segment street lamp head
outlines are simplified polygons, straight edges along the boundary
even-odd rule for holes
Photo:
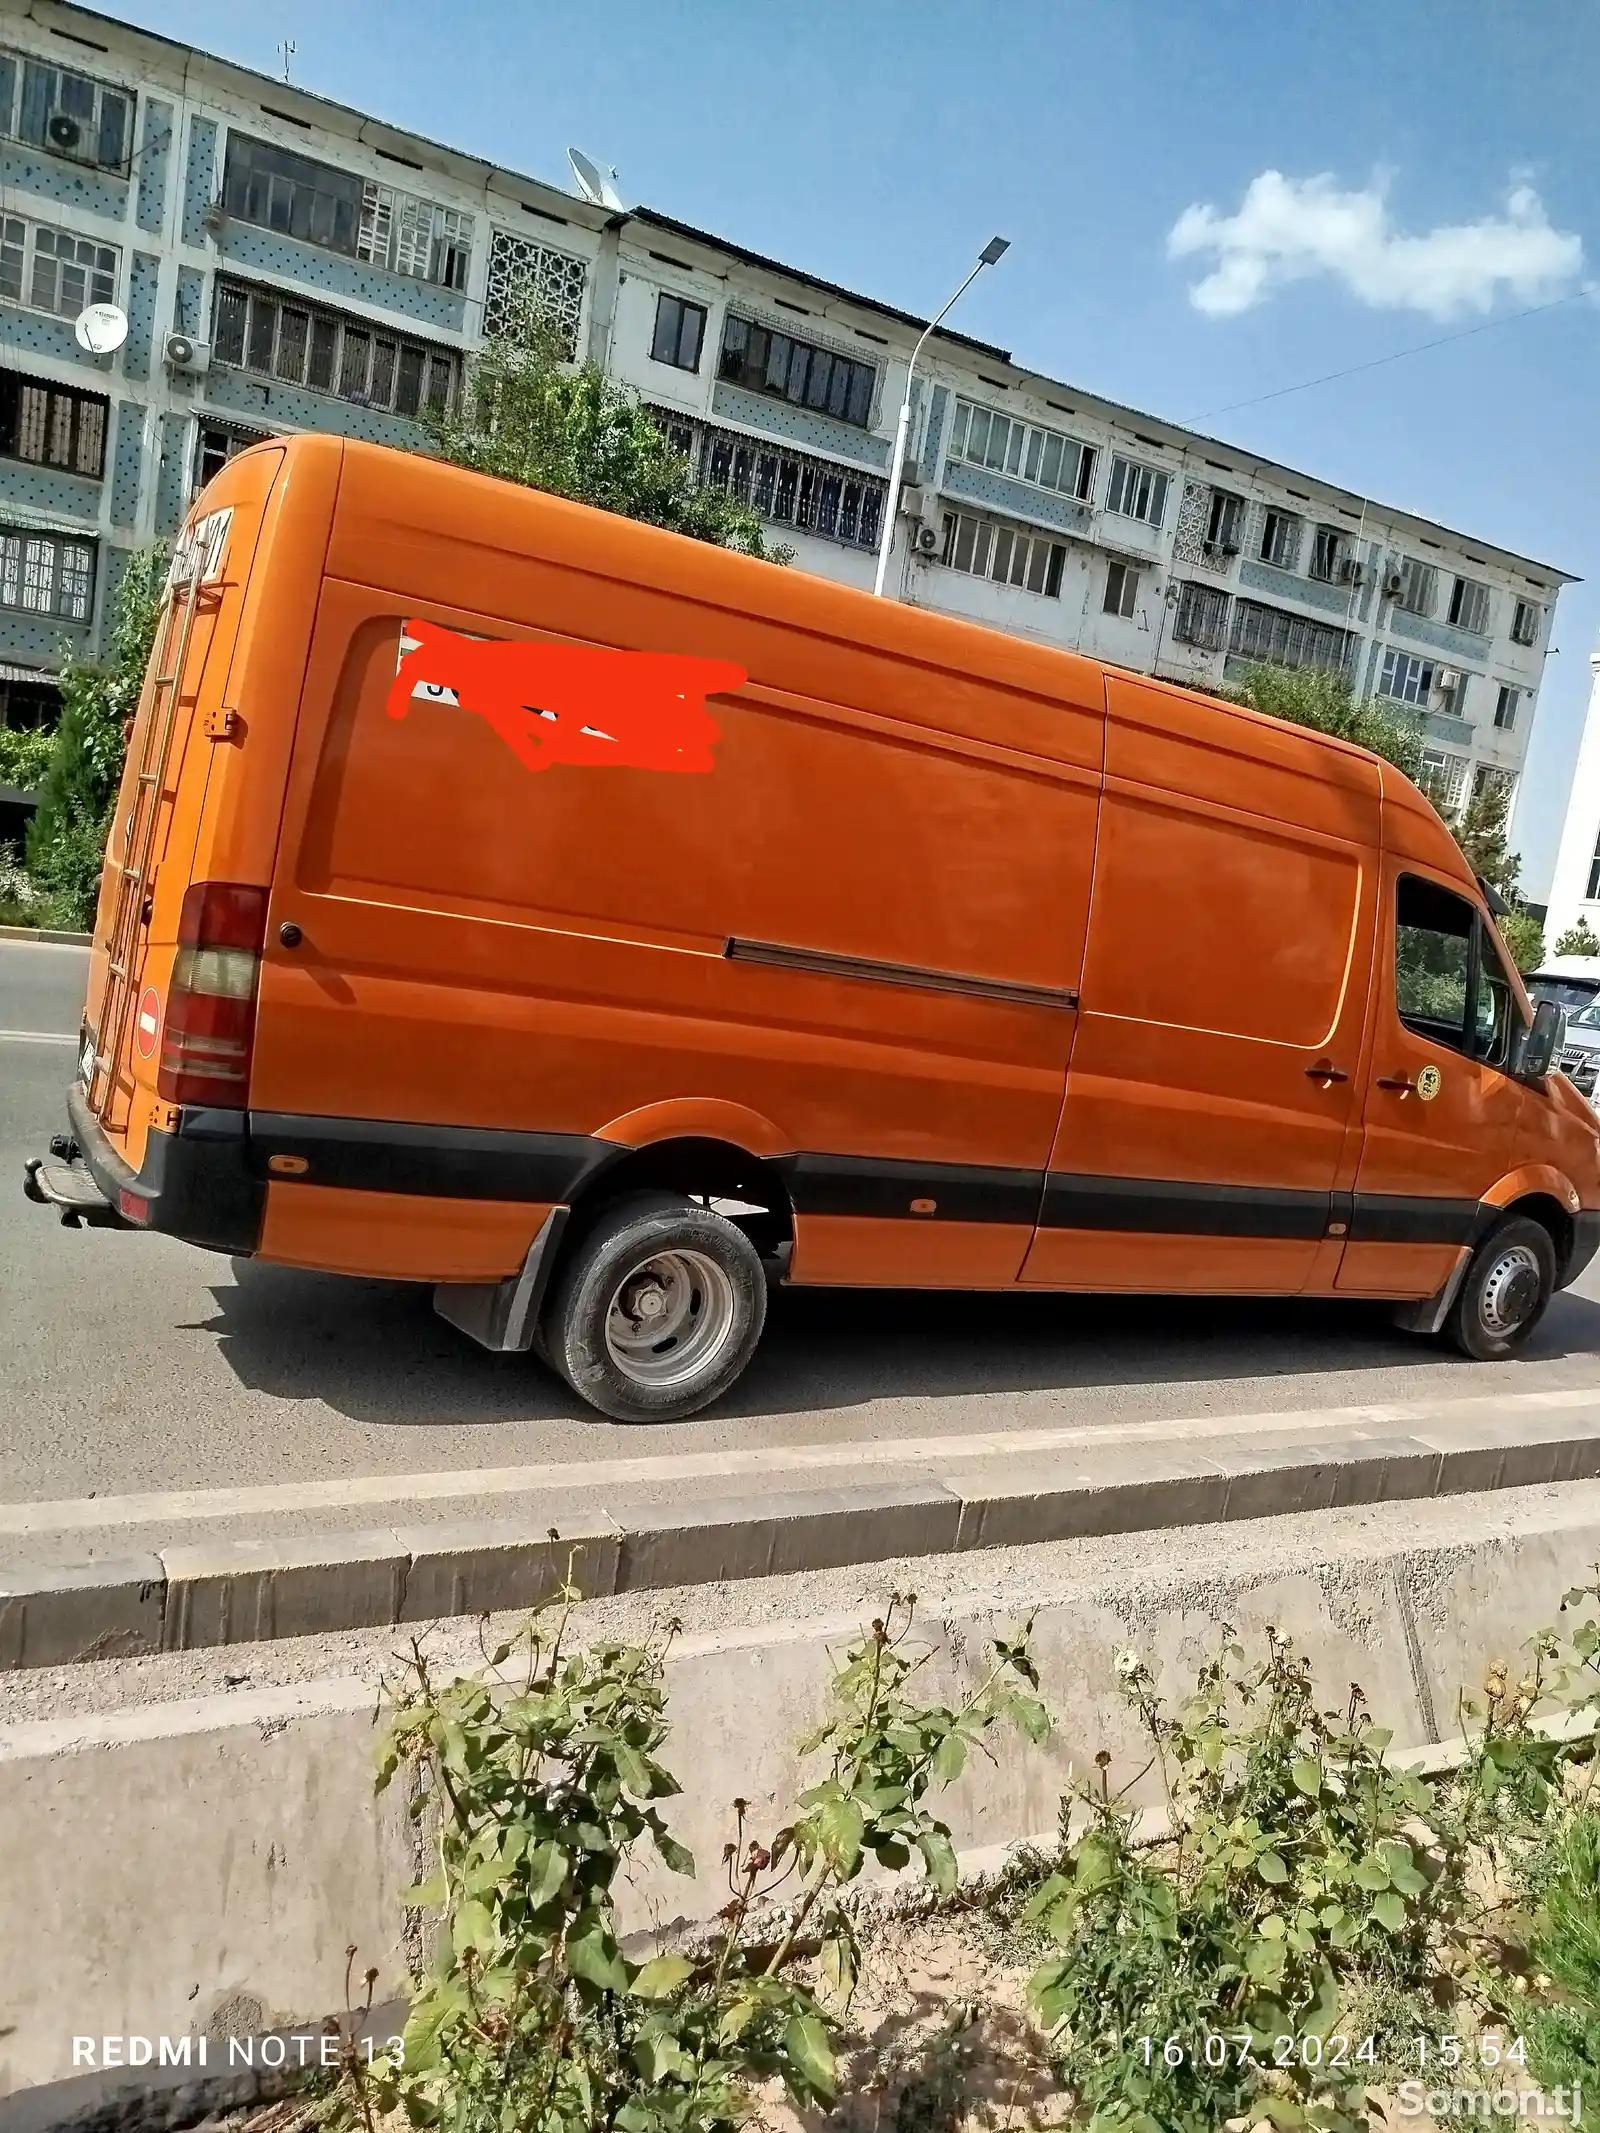
[[[979,255],[980,263],[987,266],[997,263],[1009,247],[1009,240],[995,235],[983,248]]]

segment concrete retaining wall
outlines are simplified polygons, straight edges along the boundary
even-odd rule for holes
[[[283,2024],[340,2008],[348,1943],[379,1970],[379,1996],[399,1989],[405,1969],[397,1891],[413,1877],[410,1833],[392,1796],[371,1794],[373,1687],[361,1679],[332,1677],[296,1687],[255,1690],[0,1728],[0,2096],[71,2076],[74,2034],[171,2036]],[[1248,1528],[1194,1528],[1181,1539],[1183,1574],[1082,1577],[1062,1547],[1019,1551],[988,1591],[971,1590],[987,1566],[946,1560],[882,1566],[884,1592],[910,1578],[937,1598],[919,1620],[947,1645],[932,1674],[953,1688],[984,1665],[988,1638],[1036,1606],[1034,1646],[1059,1730],[1043,1749],[1016,1743],[994,1768],[977,1762],[948,1797],[957,1842],[967,1852],[1051,1833],[1069,1766],[1084,1772],[1104,1745],[1124,1779],[1144,1761],[1113,1683],[1114,1654],[1134,1642],[1173,1688],[1187,1682],[1224,1620],[1249,1637],[1275,1622],[1304,1645],[1331,1699],[1359,1680],[1403,1749],[1453,1733],[1456,1689],[1558,1612],[1561,1596],[1600,1559],[1600,1484],[1585,1483],[1429,1506],[1426,1545],[1407,1545],[1393,1512],[1342,1511]],[[671,1740],[665,1758],[687,1787],[669,1819],[701,1864],[693,1883],[649,1867],[626,1894],[630,1930],[710,1915],[720,1901],[717,1867],[735,1795],[753,1802],[753,1827],[772,1827],[804,1782],[792,1744],[822,1710],[830,1657],[861,1625],[856,1615],[783,1621],[686,1638],[670,1659]]]

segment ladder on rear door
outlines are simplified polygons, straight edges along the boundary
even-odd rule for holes
[[[121,858],[114,860],[108,850],[106,865],[115,878],[106,985],[87,1096],[90,1113],[105,1122],[123,1072],[122,1055],[133,1010],[137,947],[155,869],[158,826],[180,700],[181,686],[200,598],[201,569],[195,561],[182,596],[175,586],[168,599],[152,664],[150,714],[146,721],[127,816],[122,828]]]

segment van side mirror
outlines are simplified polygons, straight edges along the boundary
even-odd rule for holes
[[[1519,1078],[1528,1081],[1542,1081],[1551,1072],[1564,1042],[1566,1023],[1565,1011],[1557,1002],[1546,999],[1537,1004],[1533,1023],[1524,1040],[1519,1065]]]

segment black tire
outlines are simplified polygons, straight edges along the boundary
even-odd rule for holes
[[[579,1396],[602,1413],[622,1421],[673,1420],[695,1413],[715,1400],[740,1377],[758,1344],[766,1317],[767,1283],[761,1259],[748,1237],[731,1220],[676,1195],[648,1192],[606,1208],[559,1270],[540,1323],[545,1357]]]
[[[1520,1347],[1544,1313],[1555,1287],[1556,1261],[1552,1240],[1543,1225],[1527,1217],[1511,1216],[1500,1222],[1475,1250],[1442,1331],[1458,1350],[1477,1361],[1508,1357]]]

